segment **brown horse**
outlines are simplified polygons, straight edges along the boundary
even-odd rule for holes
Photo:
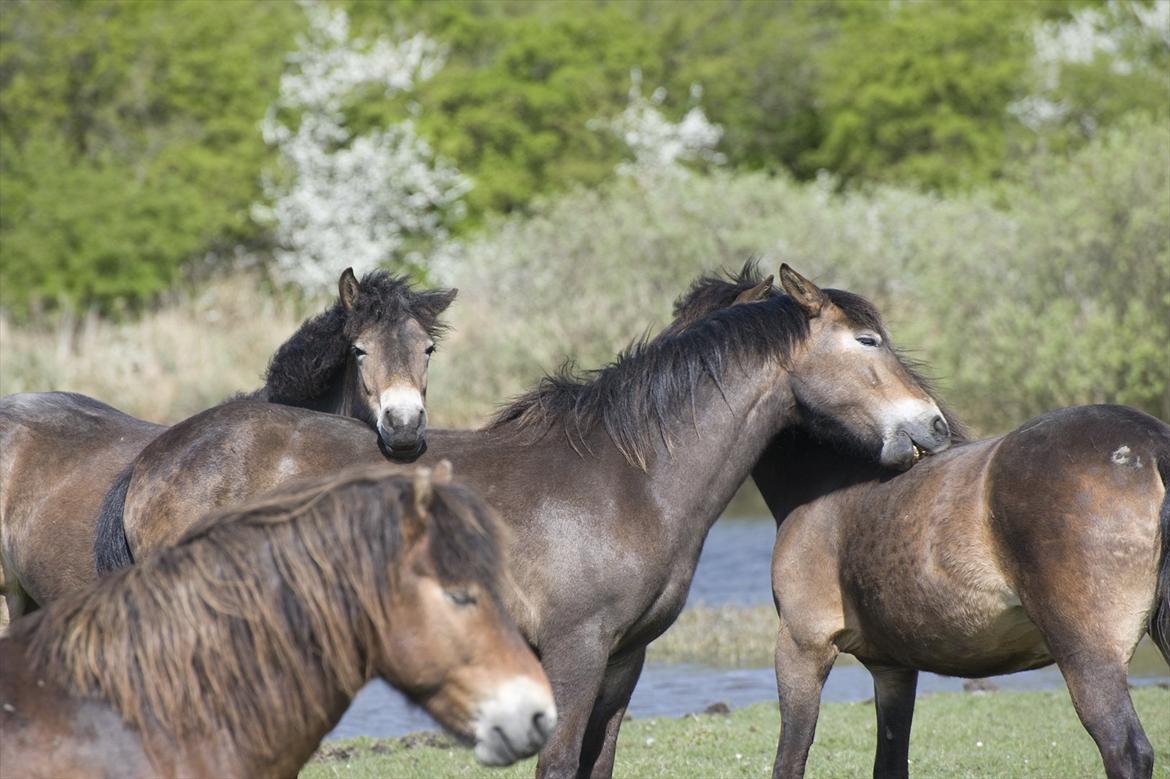
[[[487,430],[431,432],[429,455],[451,458],[464,479],[493,505],[511,526],[513,573],[527,599],[508,602],[512,614],[538,652],[553,684],[562,722],[539,759],[540,775],[610,775],[620,721],[642,667],[646,645],[668,628],[682,609],[705,536],[775,434],[796,425],[850,440],[861,451],[891,467],[910,467],[918,447],[931,452],[949,446],[949,433],[937,407],[919,387],[883,339],[879,314],[856,294],[820,289],[785,266],[780,275],[788,295],[716,312],[691,328],[635,345],[611,365],[583,379],[564,374],[546,378],[537,389],[505,409]],[[379,455],[354,422],[293,409],[239,403],[216,408],[170,430],[145,449],[123,483],[125,532],[145,542],[165,543],[208,507],[244,499],[251,492],[300,474],[326,473]]]
[[[78,394],[53,392],[15,395],[0,399],[0,560],[7,604],[12,618],[95,581],[94,522],[103,496],[119,474],[165,427],[133,418],[101,402]],[[438,317],[454,298],[455,290],[415,291],[404,279],[381,272],[366,275],[360,283],[348,268],[339,279],[339,300],[325,312],[305,322],[276,353],[268,366],[265,385],[248,397],[351,416],[378,430],[382,447],[393,456],[415,457],[424,445],[427,360],[443,327]],[[125,549],[105,550],[121,560]]]
[[[295,776],[365,682],[378,676],[399,689],[475,749],[476,758],[489,765],[505,765],[537,752],[555,725],[556,713],[548,680],[501,603],[502,529],[486,505],[468,489],[449,482],[449,466],[411,471],[380,465],[361,467],[314,482],[296,484],[242,508],[198,522],[178,545],[13,624],[0,642],[0,750],[6,777],[155,776],[224,777]]]
[[[773,592],[782,623],[775,657],[783,726],[773,776],[802,776],[817,720],[821,687],[839,651],[855,655],[873,672],[879,735],[874,772],[879,777],[905,776],[918,670],[972,678],[1059,664],[1079,717],[1099,747],[1109,777],[1150,777],[1154,755],[1135,713],[1127,687],[1126,666],[1140,638],[1148,631],[1170,663],[1170,425],[1131,409],[1111,405],[1063,409],[1037,418],[1005,436],[957,446],[899,475],[796,431],[786,431],[765,453],[752,473],[779,526],[773,561]],[[774,294],[750,267],[736,279],[704,279],[676,309],[680,328],[742,298]]]

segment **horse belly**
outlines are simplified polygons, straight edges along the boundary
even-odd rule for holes
[[[950,676],[977,677],[1015,672],[1050,664],[1052,660],[1041,632],[1008,588],[998,591],[944,590],[919,600],[912,608],[884,609],[871,604],[865,611],[850,608],[845,629],[838,643],[841,649],[867,661],[909,667]]]

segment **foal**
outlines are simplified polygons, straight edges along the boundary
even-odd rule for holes
[[[95,522],[103,496],[119,474],[165,427],[133,418],[104,403],[73,393],[23,393],[0,399],[0,560],[5,598],[12,619],[66,593],[84,589],[95,580]],[[444,328],[438,318],[457,293],[453,290],[415,290],[402,278],[376,271],[358,281],[350,269],[340,276],[337,302],[320,315],[306,321],[272,357],[263,387],[248,397],[355,417],[377,431],[382,449],[392,455],[413,458],[424,448],[427,360]],[[128,562],[126,544],[109,543],[100,550],[107,568]]]
[[[242,508],[201,521],[175,546],[13,624],[0,643],[0,747],[5,775],[27,777],[136,775],[226,777],[295,776],[365,682],[376,676],[397,687],[475,749],[476,757],[488,765],[506,765],[537,751],[557,720],[548,680],[500,602],[501,529],[489,509],[471,491],[449,482],[449,465],[406,473],[380,464],[293,486]]]

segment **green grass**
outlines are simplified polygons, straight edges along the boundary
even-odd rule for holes
[[[1075,715],[1066,690],[1022,693],[947,693],[924,696],[918,700],[911,750],[911,774],[916,777],[1038,777],[1097,777],[1104,774],[1097,750]],[[776,705],[762,704],[733,711],[728,715],[705,715],[629,721],[622,728],[615,772],[616,777],[762,777],[770,774],[780,720]],[[301,772],[302,779],[352,778],[531,777],[535,763],[532,759],[506,770],[490,770],[477,766],[468,750],[458,748],[442,737],[415,736],[398,739],[331,742]],[[875,728],[872,702],[823,705],[808,772],[809,777],[859,777],[871,775]],[[1144,688],[1132,691],[1137,710],[1156,752],[1155,777],[1170,777],[1170,689]]]

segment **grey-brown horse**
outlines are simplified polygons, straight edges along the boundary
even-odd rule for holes
[[[1065,677],[1077,713],[1099,747],[1109,777],[1151,777],[1154,755],[1134,710],[1127,687],[1126,667],[1140,638],[1148,632],[1170,663],[1170,425],[1134,410],[1114,405],[1063,409],[1037,418],[1004,436],[957,446],[900,475],[798,430],[785,431],[766,451],[752,473],[779,526],[773,561],[773,592],[782,623],[775,657],[783,726],[773,775],[779,778],[802,776],[817,720],[821,687],[839,651],[855,655],[874,675],[878,731],[875,777],[905,777],[918,670],[969,677],[1009,673],[1056,663]],[[749,267],[735,279],[703,279],[676,308],[676,328],[681,329],[723,307],[777,293]]]
[[[491,765],[505,765],[537,752],[556,724],[550,683],[497,595],[508,580],[499,539],[503,529],[482,500],[450,479],[443,467],[404,469],[377,463],[299,484],[200,522],[178,545],[14,623],[0,641],[0,775],[7,777],[295,777],[363,684],[378,675],[422,706]]]
[[[848,440],[870,457],[896,469],[911,466],[918,448],[933,452],[950,445],[947,423],[886,342],[875,342],[882,325],[874,307],[852,293],[820,289],[785,266],[780,275],[788,295],[716,312],[685,331],[637,344],[614,363],[586,377],[554,376],[504,410],[487,430],[431,432],[427,457],[448,457],[467,484],[482,494],[510,526],[512,572],[525,596],[508,604],[522,631],[538,652],[553,685],[561,722],[541,756],[537,772],[543,776],[610,776],[621,719],[642,667],[646,645],[668,628],[681,610],[706,534],[774,436],[788,427],[811,427]],[[124,517],[127,532],[149,540],[166,536],[145,530],[149,525],[184,526],[212,507],[235,501],[297,475],[322,473],[380,456],[354,422],[295,409],[236,402],[214,409],[173,428],[146,448],[127,477]]]
[[[0,560],[6,599],[11,618],[96,581],[94,549],[95,522],[103,496],[119,474],[165,427],[133,418],[104,403],[73,393],[50,392],[13,395],[0,399]],[[402,278],[379,272],[366,275],[360,282],[348,268],[340,277],[338,302],[305,323],[272,357],[263,387],[248,397],[351,416],[376,429],[383,448],[394,456],[415,457],[425,445],[425,395],[428,358],[443,327],[438,317],[454,298],[455,290],[415,290]],[[104,552],[122,560],[125,548],[110,548]]]

